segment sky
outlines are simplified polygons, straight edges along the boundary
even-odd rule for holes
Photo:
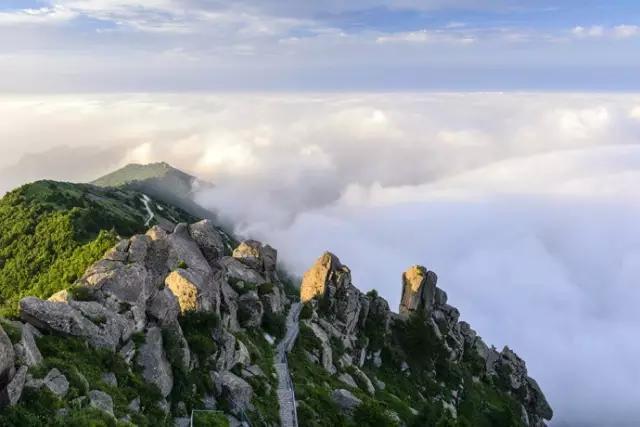
[[[232,224],[238,235],[262,239],[279,249],[279,262],[300,275],[327,249],[351,267],[355,284],[363,291],[376,288],[397,311],[403,270],[417,263],[435,271],[451,302],[489,344],[511,346],[525,361],[556,412],[551,426],[639,426],[640,341],[634,339],[640,319],[640,229],[636,226],[640,208],[640,5],[636,1],[458,0],[353,0],[349,1],[213,0],[1,0],[0,17],[0,194],[29,181],[43,178],[87,182],[128,163],[164,161],[216,184],[215,189],[198,193],[198,200]]]
[[[635,0],[604,1],[588,0],[381,0],[321,1],[241,0],[232,2],[215,0],[3,0],[0,5],[0,90],[6,92],[51,92],[192,91],[287,91],[546,90],[625,91],[638,89],[640,34],[640,7]]]

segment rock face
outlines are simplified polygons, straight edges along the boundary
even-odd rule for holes
[[[255,291],[250,291],[240,296],[238,303],[238,308],[239,310],[238,315],[241,327],[250,328],[261,326],[263,314],[264,312],[262,302]]]
[[[419,310],[428,311],[433,307],[436,290],[437,278],[436,274],[421,266],[412,266],[402,275],[402,295],[400,307],[400,315],[407,316]]]
[[[17,404],[22,394],[25,385],[27,372],[27,366],[21,366],[18,370],[13,378],[9,383],[6,388],[5,392],[5,396],[2,396],[2,400],[6,402],[8,405],[13,406]]]
[[[6,386],[13,374],[15,355],[13,346],[9,338],[0,325],[0,389]]]
[[[337,389],[332,392],[331,395],[332,400],[345,412],[350,413],[354,411],[362,402],[361,400],[356,397],[350,392],[344,389]]]
[[[44,386],[48,388],[51,392],[61,397],[65,395],[68,391],[69,387],[69,383],[66,377],[57,369],[53,368],[45,377],[43,381]]]
[[[189,225],[189,232],[193,240],[197,243],[206,259],[211,262],[223,256],[225,252],[224,240],[212,222],[208,220],[202,220],[202,221]]]
[[[108,413],[113,415],[113,401],[110,395],[99,390],[91,390],[89,393],[89,405],[92,407]]]
[[[277,260],[277,251],[269,245],[264,245],[260,242],[253,240],[248,240],[240,243],[240,244],[233,252],[233,257],[237,259],[251,268],[262,273],[263,276],[269,280],[274,280]]]
[[[437,275],[422,266],[412,266],[402,275],[402,296],[398,315],[390,312],[388,303],[374,291],[364,295],[352,284],[350,270],[333,254],[325,252],[304,275],[300,291],[301,300],[313,308],[312,315],[303,321],[315,338],[314,348],[306,353],[310,363],[316,363],[349,387],[357,387],[375,397],[377,383],[380,390],[386,385],[373,377],[374,381],[359,368],[369,362],[368,369],[380,369],[384,362],[383,357],[396,358],[399,375],[411,375],[411,368],[405,359],[397,359],[402,350],[395,355],[383,352],[383,348],[400,347],[397,334],[404,330],[402,324],[409,321],[424,321],[434,340],[429,345],[436,346],[447,363],[457,364],[464,360],[473,360],[485,381],[515,399],[523,408],[523,418],[528,426],[544,427],[544,420],[551,419],[553,412],[536,382],[528,376],[525,362],[506,346],[501,352],[487,346],[467,322],[459,322],[460,312],[448,303],[447,294],[437,286]],[[465,384],[461,384],[460,389],[451,391],[447,394],[425,397],[440,401],[452,418],[458,417],[457,402]],[[332,392],[332,399],[344,411],[349,413],[362,402],[346,390],[339,389]],[[339,343],[341,356],[334,360],[335,342]],[[412,314],[421,314],[415,319]]]
[[[140,347],[136,362],[143,368],[143,376],[147,382],[156,385],[164,397],[168,396],[172,389],[173,385],[173,374],[171,366],[165,355],[163,347],[162,334],[160,328],[156,327],[152,327],[146,332],[144,344]]]
[[[251,400],[253,396],[253,391],[250,385],[243,379],[230,372],[224,372],[220,373],[214,373],[214,383],[219,396],[227,400],[230,404],[233,413],[237,413],[249,409],[251,406]]]

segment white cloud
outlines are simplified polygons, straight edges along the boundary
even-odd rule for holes
[[[608,27],[600,25],[588,26],[590,27],[578,26],[574,27],[571,32],[575,37],[582,38],[602,38],[607,37],[617,39],[626,39],[640,35],[640,27],[636,25],[626,24],[622,24],[620,25]]]
[[[0,26],[32,25],[45,25],[65,23],[77,17],[78,13],[70,9],[60,6],[47,7],[36,9],[24,9],[13,11],[0,12]]]
[[[214,191],[201,194],[203,201],[235,222],[239,230],[275,244],[282,260],[298,273],[304,271],[323,250],[332,249],[352,268],[356,284],[363,289],[377,288],[396,308],[399,296],[399,273],[410,264],[423,263],[437,272],[453,303],[489,343],[512,346],[523,356],[555,408],[557,425],[636,425],[640,419],[636,409],[639,347],[631,338],[640,319],[637,308],[640,298],[637,285],[640,233],[636,224],[640,209],[640,161],[638,95],[513,93],[323,94],[301,94],[15,96],[0,99],[1,168],[0,185],[15,186],[22,180],[48,177],[88,180],[130,160],[166,161],[218,184]],[[615,364],[602,364],[602,360],[616,360]]]

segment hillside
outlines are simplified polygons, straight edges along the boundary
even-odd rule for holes
[[[102,187],[122,188],[142,192],[150,196],[180,208],[193,215],[199,217],[214,219],[214,215],[194,202],[192,198],[194,191],[213,187],[213,185],[177,169],[166,163],[162,162],[149,164],[129,164],[118,170],[95,180],[91,184]]]
[[[29,295],[45,297],[68,286],[81,276],[85,269],[117,241],[117,235],[129,236],[142,231],[155,224],[167,226],[183,221],[190,221],[195,218],[180,209],[159,201],[152,201],[142,194],[136,191],[95,187],[91,185],[41,181],[21,187],[7,194],[0,201],[0,311],[5,314],[15,313],[20,298]]]
[[[237,242],[210,220],[195,218],[180,209],[131,189],[44,181],[20,187],[0,200],[3,310],[8,317],[0,321],[0,426],[190,426],[192,415],[196,426],[506,426],[542,427],[553,414],[539,386],[528,375],[524,361],[508,348],[499,351],[486,345],[468,323],[460,322],[458,310],[451,306],[434,273],[419,265],[407,269],[398,288],[403,300],[397,314],[375,290],[364,294],[353,285],[349,268],[331,253],[324,253],[300,280],[292,280],[279,267],[276,248],[253,240]]]

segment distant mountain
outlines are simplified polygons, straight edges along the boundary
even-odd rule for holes
[[[194,192],[199,190],[214,187],[211,183],[204,181],[173,167],[166,162],[147,164],[129,164],[118,170],[95,180],[91,184],[102,187],[115,187],[138,191],[176,206],[198,217],[214,219],[215,215],[197,204],[193,199]]]

